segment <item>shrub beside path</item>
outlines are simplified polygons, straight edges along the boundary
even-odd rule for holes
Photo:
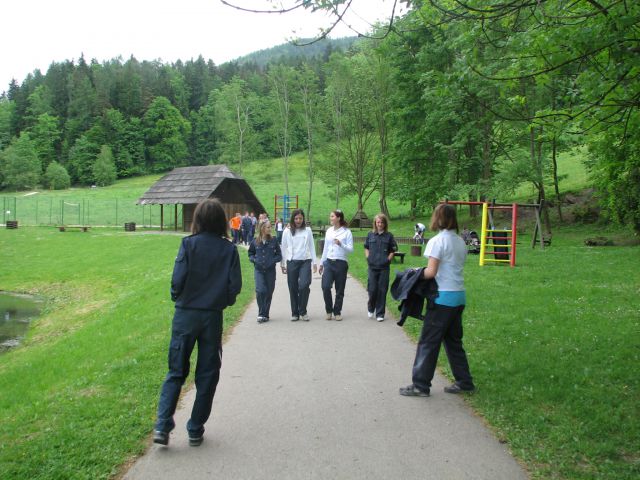
[[[172,432],[168,449],[154,444],[123,477],[130,480],[199,478],[232,479],[368,479],[410,478],[515,480],[528,478],[527,474],[460,397],[442,392],[448,380],[437,374],[430,398],[409,398],[398,395],[398,388],[410,383],[415,346],[390,316],[381,324],[366,316],[366,290],[351,276],[347,282],[342,322],[325,320],[319,275],[314,275],[309,306],[310,322],[291,322],[286,278],[279,270],[269,323],[256,323],[257,305],[250,306],[225,343],[221,376],[203,443],[200,447],[189,447],[185,428],[195,391],[188,391],[176,415],[176,429]],[[389,309],[395,314],[397,308],[392,304]]]

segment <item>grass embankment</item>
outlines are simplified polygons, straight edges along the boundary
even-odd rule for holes
[[[173,307],[169,297],[170,276],[181,237],[176,235],[129,234],[119,231],[64,233],[44,228],[21,228],[17,230],[0,230],[1,271],[0,289],[41,295],[48,300],[43,315],[32,325],[26,345],[0,356],[0,477],[14,479],[107,478],[115,474],[119,466],[146,448],[153,421],[160,386],[166,372],[166,357]],[[242,255],[244,288],[235,305],[225,311],[225,329],[237,319],[253,296],[253,276],[246,255]]]
[[[465,271],[468,305],[464,315],[465,345],[478,391],[467,399],[531,471],[533,478],[590,479],[632,479],[640,476],[640,382],[636,370],[640,360],[640,303],[640,247],[585,247],[583,241],[593,231],[574,227],[555,232],[552,248],[531,250],[529,235],[521,235],[516,267],[500,266],[478,267],[478,256],[469,255]],[[366,286],[366,266],[358,245],[351,261],[351,270]],[[404,267],[395,263],[394,269],[425,265],[424,258],[406,255]],[[417,339],[422,323],[410,318],[405,329],[411,337]],[[439,365],[450,376],[446,355],[442,351]],[[397,312],[396,303],[389,298],[389,309]],[[409,252],[408,246],[401,246],[401,251]]]

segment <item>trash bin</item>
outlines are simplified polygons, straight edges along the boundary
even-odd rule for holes
[[[124,226],[125,231],[127,231],[131,232],[136,230],[136,226],[135,222],[127,222],[129,223],[125,223]]]
[[[421,256],[422,252],[422,248],[421,245],[411,245],[411,256]]]

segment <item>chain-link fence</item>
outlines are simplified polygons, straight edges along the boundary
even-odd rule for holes
[[[182,209],[179,205],[177,209],[172,205],[167,205],[161,210],[161,205],[136,205],[134,201],[128,201],[116,199],[66,199],[26,197],[2,197],[2,223],[9,221],[18,221],[21,226],[62,226],[69,225],[92,226],[121,226],[125,223],[134,223],[138,226],[150,228],[160,228],[161,223],[165,229],[175,229],[177,219],[178,228],[182,228]]]

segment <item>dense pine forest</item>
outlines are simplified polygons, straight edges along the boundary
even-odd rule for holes
[[[270,49],[268,58],[259,55],[221,65],[199,58],[173,64],[117,58],[101,63],[86,58],[52,64],[45,73],[36,70],[20,83],[13,81],[0,99],[0,183],[5,192],[34,188],[67,188],[71,185],[107,185],[119,178],[166,171],[179,166],[225,163],[242,175],[243,164],[259,158],[280,158],[286,186],[289,156],[294,152],[306,152],[309,170],[309,199],[317,176],[335,186],[335,196],[355,195],[361,209],[369,200],[385,212],[387,198],[405,199],[418,212],[444,197],[468,199],[501,198],[524,183],[534,187],[539,199],[561,200],[556,162],[561,154],[581,155],[588,168],[604,217],[640,229],[640,3],[621,1],[475,1],[411,1],[409,13],[363,38],[340,42],[324,40],[304,55]],[[306,2],[321,9],[326,2]]]

